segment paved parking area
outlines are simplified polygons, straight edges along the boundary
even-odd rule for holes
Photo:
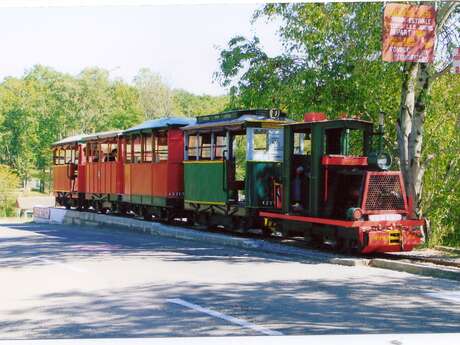
[[[367,267],[347,267],[323,263],[321,259],[303,260],[203,243],[102,229],[55,225],[26,223],[22,224],[0,224],[0,339],[189,336],[354,334],[387,333],[460,332],[460,300],[458,282],[417,276],[398,272]]]

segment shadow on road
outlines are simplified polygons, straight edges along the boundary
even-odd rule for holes
[[[308,279],[298,280],[238,283],[207,285],[179,282],[175,285],[158,283],[138,285],[128,287],[84,292],[77,286],[71,291],[44,294],[37,297],[41,302],[41,307],[34,310],[34,319],[29,316],[30,310],[18,308],[9,311],[8,318],[12,321],[0,321],[0,339],[13,339],[18,337],[37,338],[138,337],[228,335],[260,335],[250,330],[242,332],[240,328],[179,305],[170,304],[164,301],[171,298],[178,298],[288,334],[300,334],[413,333],[436,332],[460,332],[460,306],[441,300],[436,300],[425,296],[433,287],[450,289],[454,285],[450,282],[403,274],[390,275],[387,270],[371,269],[374,276],[372,280],[350,278]],[[160,250],[156,237],[123,233],[107,233],[103,231],[83,231],[79,228],[12,224],[6,227],[19,230],[30,230],[34,232],[33,236],[19,232],[0,238],[0,268],[21,268],[26,266],[43,264],[43,259],[66,261],[66,257],[105,255],[154,255],[162,260],[225,261],[229,263],[247,262],[292,261],[288,258],[278,258],[258,253],[201,244],[196,241],[187,246],[186,241],[161,238]],[[303,269],[307,270],[312,265],[320,262],[307,262]],[[337,271],[359,269],[337,266]]]

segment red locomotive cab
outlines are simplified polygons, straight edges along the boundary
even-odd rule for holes
[[[382,145],[383,123],[374,131],[373,123],[353,118],[344,118],[333,120],[327,120],[320,114],[307,114],[304,122],[285,125],[285,151],[293,154],[286,155],[283,180],[282,212],[259,212],[260,216],[268,218],[276,222],[277,226],[288,231],[298,231],[299,223],[305,223],[300,229],[316,240],[330,242],[345,250],[354,250],[363,253],[401,251],[409,251],[423,242],[422,228],[424,220],[412,219],[401,173],[397,171],[388,171],[391,166],[390,156],[384,153]]]
[[[52,169],[53,181],[53,190],[56,197],[57,204],[69,208],[73,206],[78,206],[84,192],[85,192],[85,173],[83,167],[84,162],[83,151],[84,146],[81,141],[84,136],[79,135],[66,138],[53,144],[53,165]]]

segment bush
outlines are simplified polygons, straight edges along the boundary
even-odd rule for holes
[[[17,191],[20,181],[19,177],[7,166],[3,165],[0,165],[0,217],[7,217],[15,215],[16,201]]]

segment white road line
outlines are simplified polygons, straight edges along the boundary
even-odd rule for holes
[[[46,259],[41,259],[39,260],[43,262],[52,265],[57,265],[67,269],[75,272],[82,273],[86,272],[88,271],[82,268],[76,267],[72,265],[62,263],[53,261]]]
[[[266,335],[284,335],[278,331],[274,331],[258,325],[252,323],[245,320],[226,315],[222,313],[202,307],[196,304],[191,303],[181,299],[166,299],[167,302],[181,305],[195,310],[209,315],[214,317],[222,319],[241,326],[247,328],[249,328]]]
[[[458,303],[460,303],[460,291],[442,291],[438,292],[426,293],[428,296],[446,300],[451,301]]]

